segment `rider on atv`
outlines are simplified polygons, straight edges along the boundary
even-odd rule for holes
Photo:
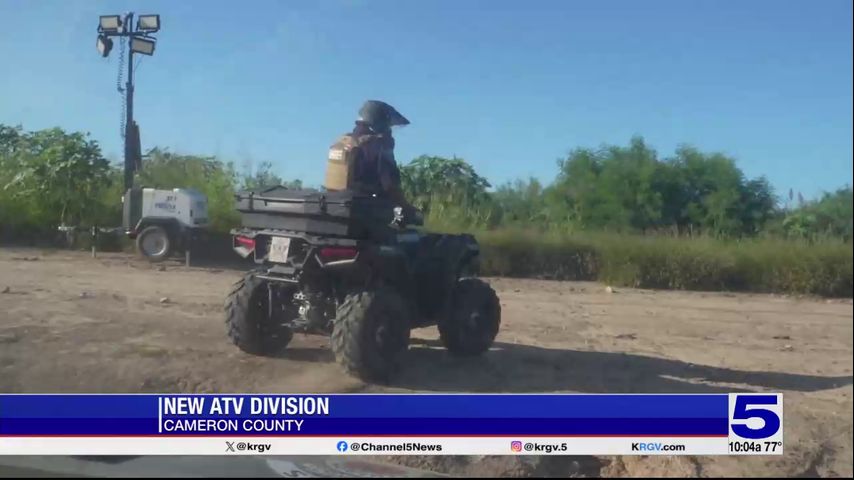
[[[480,249],[474,236],[464,234],[452,235],[409,230],[405,226],[423,224],[423,219],[405,198],[400,187],[400,173],[394,160],[391,127],[410,123],[386,102],[367,101],[352,133],[343,136],[330,148],[324,192],[277,187],[237,193],[236,202],[243,226],[232,231],[234,251],[258,265],[234,285],[225,303],[227,333],[234,344],[247,353],[267,355],[285,348],[296,332],[329,336],[332,353],[345,371],[365,379],[385,379],[394,371],[408,348],[411,329],[437,325],[440,339],[449,352],[461,356],[479,355],[489,350],[499,329],[501,309],[497,295],[488,283],[476,277]]]
[[[408,125],[410,122],[393,107],[385,102],[374,100],[368,100],[362,106],[352,132],[343,136],[330,147],[325,187],[330,191],[349,190],[390,199],[403,209],[405,218],[416,218],[421,215],[406,199],[401,188],[400,173],[394,155],[395,142],[392,133],[391,127]]]

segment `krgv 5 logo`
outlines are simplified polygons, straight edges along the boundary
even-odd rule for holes
[[[730,435],[749,440],[782,440],[782,419],[783,411],[782,394],[729,394],[729,423]]]

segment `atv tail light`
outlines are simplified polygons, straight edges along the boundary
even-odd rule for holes
[[[245,248],[251,251],[255,249],[255,245],[256,243],[254,238],[252,238],[241,236],[236,236],[235,239],[236,244]]]
[[[358,253],[358,249],[355,247],[324,247],[320,249],[319,254],[320,258],[324,261],[349,260],[356,257]]]

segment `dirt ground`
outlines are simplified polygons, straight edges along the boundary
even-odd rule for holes
[[[279,358],[257,358],[239,352],[225,337],[221,305],[230,284],[242,274],[237,269],[185,268],[176,262],[154,267],[124,254],[103,254],[94,260],[85,252],[0,248],[0,392],[376,392],[391,391],[466,392],[617,392],[676,393],[754,391],[785,393],[785,455],[781,457],[638,457],[608,458],[580,457],[410,457],[391,460],[456,475],[571,476],[852,476],[852,301],[714,293],[659,292],[623,289],[609,293],[599,284],[490,278],[503,303],[503,324],[494,349],[480,359],[458,360],[438,347],[435,328],[413,331],[413,344],[403,371],[387,386],[364,384],[345,375],[335,366],[325,338],[299,335]]]

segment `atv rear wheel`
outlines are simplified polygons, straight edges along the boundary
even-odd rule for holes
[[[347,295],[337,310],[331,343],[337,362],[349,373],[365,380],[385,380],[397,367],[401,358],[408,348],[410,335],[409,313],[405,303],[401,296],[391,289],[381,289],[376,291],[360,291]]]
[[[268,282],[257,277],[255,272],[249,272],[241,280],[234,284],[232,292],[228,295],[225,305],[227,332],[232,342],[244,352],[256,355],[271,355],[285,348],[293,336],[293,332],[286,326],[277,324],[270,316]]]
[[[499,330],[500,325],[501,309],[499,300],[495,292],[489,284],[477,278],[463,278],[458,281],[454,289],[451,310],[448,317],[440,322],[438,326],[442,342],[451,353],[462,356],[472,356],[481,354],[490,348]]]

